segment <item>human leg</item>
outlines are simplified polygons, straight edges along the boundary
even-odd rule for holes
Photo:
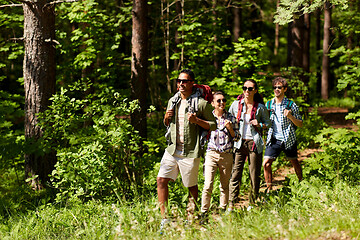
[[[220,176],[220,203],[219,208],[225,210],[228,203],[229,197],[229,184],[232,170],[233,158],[233,154],[231,153],[222,153],[218,163]]]
[[[299,180],[300,181],[301,181],[303,177],[302,174],[302,168],[298,160],[299,159],[290,159],[291,162],[293,167],[294,167],[295,172]]]
[[[233,165],[231,177],[229,185],[229,205],[231,206],[236,200],[239,194],[241,183],[242,175],[245,162],[247,156],[247,152],[243,144],[240,149],[236,150],[235,154],[234,165]]]
[[[175,180],[179,172],[179,168],[178,167],[176,158],[168,153],[169,152],[165,151],[161,161],[160,166],[159,172],[157,178],[157,186],[158,200],[161,213],[162,217],[165,218],[166,216],[166,207],[168,199],[168,184],[170,180]]]
[[[259,192],[260,186],[260,178],[261,170],[262,158],[262,154],[257,153],[255,148],[255,151],[250,151],[248,160],[249,164],[249,171],[251,183],[251,188],[249,196],[250,203],[254,204]]]
[[[213,188],[213,183],[215,174],[218,167],[217,165],[217,161],[220,155],[218,154],[214,151],[207,151],[206,154],[204,167],[205,165],[204,175],[205,175],[203,191],[202,190],[201,208],[201,212],[206,212],[210,209],[211,196]]]
[[[281,141],[277,141],[276,139],[272,139],[270,144],[266,146],[264,157],[263,165],[264,169],[264,175],[265,181],[269,190],[272,190],[272,170],[271,166],[273,161],[278,157],[282,150],[282,145],[283,145]]]
[[[168,182],[172,179],[168,178],[157,177],[157,186],[158,200],[161,214],[164,219],[166,215],[166,207],[168,199]]]

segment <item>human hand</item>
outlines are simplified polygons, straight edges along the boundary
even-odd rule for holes
[[[293,111],[286,109],[285,109],[283,113],[285,117],[291,118],[292,116],[291,112]]]
[[[174,117],[174,109],[168,109],[165,114],[165,119],[171,119],[172,117],[173,115]]]
[[[231,121],[226,119],[224,125],[230,132],[232,128],[232,122]]]
[[[259,124],[257,120],[258,119],[254,119],[249,122],[249,123],[254,126],[257,126]]]
[[[197,124],[197,120],[196,113],[188,113],[188,117],[187,117],[189,122],[196,124]]]

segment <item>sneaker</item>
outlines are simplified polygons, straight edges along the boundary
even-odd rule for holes
[[[199,219],[200,220],[199,223],[201,225],[205,225],[208,221],[208,216],[207,212],[204,212],[200,214]]]
[[[161,220],[160,227],[160,234],[162,235],[164,233],[164,229],[166,226],[167,225],[170,223],[170,220],[165,218]]]

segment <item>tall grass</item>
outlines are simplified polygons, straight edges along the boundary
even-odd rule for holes
[[[127,202],[107,203],[96,201],[91,201],[83,203],[74,199],[63,205],[52,204],[40,205],[36,210],[21,214],[13,214],[8,218],[0,223],[0,239],[156,239],[294,239],[360,239],[360,186],[352,186],[346,182],[340,182],[332,187],[322,183],[315,177],[297,184],[295,175],[290,177],[286,186],[279,190],[262,195],[257,205],[249,211],[245,209],[237,209],[233,214],[211,214],[208,224],[202,226],[196,221],[192,223],[186,223],[186,213],[182,206],[170,202],[169,211],[172,221],[166,228],[163,235],[158,234],[161,217],[157,205],[156,195],[151,196],[146,200],[131,199]]]

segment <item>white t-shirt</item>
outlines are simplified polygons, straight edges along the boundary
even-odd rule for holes
[[[244,121],[244,125],[243,129],[244,131],[242,135],[242,138],[248,140],[254,139],[253,138],[253,137],[251,133],[251,126],[249,122],[250,122],[250,114],[245,114]]]
[[[183,151],[184,143],[184,125],[185,113],[185,109],[187,104],[187,100],[186,99],[182,99],[178,107],[178,112],[176,122],[177,129],[175,130],[177,131],[176,138],[176,149],[182,151]]]
[[[275,115],[274,120],[273,133],[274,137],[278,140],[284,141],[284,137],[281,125],[281,121],[283,112],[280,111],[280,104],[275,104]]]

